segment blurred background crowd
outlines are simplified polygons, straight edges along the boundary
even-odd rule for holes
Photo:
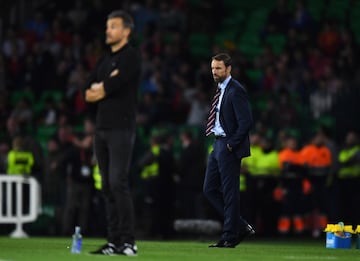
[[[355,203],[360,201],[359,120],[359,78],[360,2],[355,0],[254,0],[250,1],[228,0],[186,0],[93,1],[3,0],[0,15],[0,174],[20,173],[36,177],[42,185],[43,203],[43,215],[29,228],[36,233],[54,235],[71,235],[75,223],[80,224],[86,235],[103,235],[105,231],[102,199],[100,194],[101,182],[92,150],[93,108],[83,102],[81,91],[88,73],[93,69],[98,58],[107,50],[104,44],[105,17],[113,9],[124,9],[133,15],[136,27],[131,42],[141,50],[143,69],[138,93],[137,140],[131,170],[131,179],[136,207],[139,234],[145,237],[169,238],[177,235],[172,225],[176,219],[219,219],[202,197],[202,184],[207,155],[211,148],[212,140],[204,137],[204,128],[214,87],[210,66],[210,56],[221,51],[229,52],[233,59],[232,75],[248,89],[254,117],[254,124],[251,135],[252,156],[243,161],[243,167],[240,175],[243,213],[256,227],[259,235],[288,235],[299,234],[317,237],[327,222],[360,222],[360,214]],[[81,187],[79,196],[71,193],[73,186]],[[0,232],[6,233],[7,227],[0,225]],[[22,164],[16,163],[16,157],[22,157]]]

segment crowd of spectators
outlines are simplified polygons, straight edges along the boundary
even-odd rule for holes
[[[93,110],[82,99],[81,90],[88,74],[94,67],[97,60],[106,50],[104,43],[104,27],[107,14],[113,9],[121,7],[133,15],[136,27],[132,40],[142,53],[142,76],[139,88],[137,121],[139,133],[136,157],[143,154],[143,150],[149,145],[149,138],[155,128],[168,128],[174,133],[174,158],[179,158],[181,147],[180,137],[175,135],[185,126],[191,127],[206,152],[208,143],[202,135],[214,86],[209,65],[210,57],[221,49],[229,52],[233,58],[232,75],[247,87],[252,104],[255,121],[253,131],[272,141],[273,145],[280,144],[279,137],[285,133],[295,135],[300,142],[305,144],[319,125],[326,124],[339,146],[344,141],[346,132],[352,129],[359,131],[359,126],[354,117],[358,112],[357,103],[359,79],[356,74],[360,70],[358,43],[348,21],[339,21],[326,16],[315,17],[310,13],[304,0],[279,0],[268,8],[265,22],[256,35],[262,46],[261,52],[254,56],[250,56],[235,44],[218,44],[211,42],[211,50],[205,58],[194,53],[189,40],[192,34],[199,33],[208,35],[210,39],[215,39],[217,34],[226,29],[223,22],[230,13],[225,1],[186,1],[182,0],[166,1],[147,0],[141,1],[124,1],[116,5],[97,0],[89,1],[77,0],[71,3],[63,2],[40,1],[36,4],[30,4],[23,23],[5,19],[1,39],[0,68],[0,171],[6,173],[5,161],[13,139],[20,135],[35,154],[36,167],[35,174],[40,181],[60,188],[45,192],[51,199],[43,199],[63,207],[66,201],[58,195],[65,195],[64,188],[69,177],[54,177],[61,174],[57,166],[64,158],[59,150],[69,143],[80,151],[87,151],[79,140],[87,134],[82,122],[91,119]],[[279,53],[266,40],[272,35],[280,35],[286,40]],[[40,139],[39,130],[45,126],[54,131],[48,140]],[[250,71],[259,73],[253,78]],[[335,130],[335,119],[339,127]],[[349,1],[350,7],[356,1]],[[181,165],[178,169],[187,169]]]

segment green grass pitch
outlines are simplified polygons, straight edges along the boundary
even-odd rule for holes
[[[0,239],[0,261],[49,261],[94,260],[135,259],[139,261],[230,261],[248,261],[257,260],[261,261],[304,260],[310,261],[327,260],[336,260],[351,261],[360,260],[360,250],[355,248],[354,244],[352,249],[329,249],[325,248],[325,240],[302,240],[294,239],[282,240],[276,239],[272,240],[268,239],[252,239],[244,242],[233,249],[225,249],[207,248],[210,242],[190,241],[137,241],[139,252],[138,257],[114,256],[102,256],[90,255],[88,252],[95,249],[100,245],[104,243],[104,239],[84,238],[83,243],[82,253],[78,254],[71,254],[69,248],[71,238],[53,238],[33,237],[25,239],[15,239],[3,236]]]

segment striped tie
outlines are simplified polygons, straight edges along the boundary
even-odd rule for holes
[[[216,92],[213,98],[212,103],[211,110],[210,110],[207,122],[206,129],[206,133],[205,131],[206,136],[208,136],[213,132],[211,131],[215,124],[216,108],[219,101],[220,93],[220,88],[217,88]]]

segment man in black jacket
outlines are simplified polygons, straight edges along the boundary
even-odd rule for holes
[[[110,46],[111,52],[103,57],[97,64],[96,68],[90,76],[88,83],[85,87],[85,100],[90,103],[96,103],[97,107],[95,139],[94,138],[95,152],[102,178],[102,186],[105,198],[108,230],[108,243],[91,253],[95,254],[112,255],[116,254],[129,255],[137,255],[137,250],[134,237],[134,209],[128,182],[129,168],[135,137],[135,120],[136,98],[141,68],[140,56],[136,50],[128,44],[129,38],[134,26],[132,18],[125,12],[118,10],[108,14],[106,29],[106,44]]]

